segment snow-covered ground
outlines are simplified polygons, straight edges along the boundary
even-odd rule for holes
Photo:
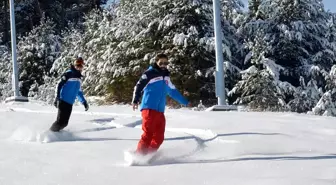
[[[113,106],[91,107],[88,112],[84,112],[82,106],[75,107],[70,123],[65,132],[58,135],[43,132],[48,129],[56,117],[56,111],[54,107],[28,103],[21,105],[0,105],[0,185],[104,185],[108,184],[119,185],[187,185],[286,185],[312,185],[336,184],[336,119],[334,118],[284,113],[213,112],[198,112],[186,110],[167,110],[167,129],[165,141],[162,146],[160,157],[149,166],[125,166],[124,155],[124,150],[135,149],[141,134],[141,118],[138,111],[134,111],[128,106]]]

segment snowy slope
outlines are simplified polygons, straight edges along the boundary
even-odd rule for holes
[[[124,166],[123,151],[135,148],[141,133],[141,124],[139,112],[133,112],[129,106],[91,107],[90,112],[84,112],[82,107],[75,107],[69,125],[61,136],[47,134],[43,135],[44,131],[49,128],[56,116],[56,109],[52,107],[27,103],[23,105],[0,105],[0,185],[103,185],[107,184],[120,185],[156,185],[160,184],[169,185],[183,185],[188,184],[201,185],[281,185],[336,184],[336,118],[321,117],[284,113],[212,112],[196,112],[185,110],[167,110],[167,131],[160,158],[150,166]]]

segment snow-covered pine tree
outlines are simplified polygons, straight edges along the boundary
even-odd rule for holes
[[[222,28],[223,34],[228,34],[223,38],[227,41],[224,42],[228,47],[230,49],[231,57],[225,60],[224,65],[225,77],[225,81],[226,93],[228,93],[234,86],[238,81],[240,77],[239,73],[244,64],[243,62],[244,48],[242,43],[239,34],[237,33],[241,23],[244,19],[244,13],[241,8],[244,7],[241,0],[233,0],[231,1],[222,1]],[[227,102],[232,103],[232,100],[229,96]],[[214,91],[209,91],[212,92]]]
[[[263,0],[248,0],[248,15],[247,17],[249,21],[252,20],[260,20],[258,19],[263,20],[264,18],[264,17],[261,11],[260,10],[260,6]]]
[[[140,75],[147,67],[156,54],[163,51],[169,54],[172,62],[171,69],[175,76],[174,83],[181,88],[183,83],[184,90],[195,91],[194,97],[199,101],[198,92],[206,92],[199,96],[206,98],[214,92],[213,78],[214,62],[215,62],[212,13],[212,0],[196,2],[186,0],[180,1],[129,1],[121,2],[117,9],[106,12],[93,12],[86,16],[83,33],[74,31],[64,38],[62,54],[55,62],[52,70],[60,74],[76,55],[81,53],[86,63],[84,86],[84,91],[90,95],[109,95],[111,99],[121,102],[129,102],[132,96],[134,86]],[[225,68],[227,76],[227,87],[233,86],[234,75],[240,70],[234,65],[240,61],[234,58],[231,51],[239,45],[235,39],[235,28],[229,24],[232,20],[223,20],[224,35],[223,42],[223,52],[225,56]],[[238,7],[231,3],[227,7]],[[240,11],[231,9],[236,13]]]
[[[0,23],[0,45],[7,44],[10,38],[9,33],[10,35],[9,29],[10,31],[9,16],[9,1],[5,0],[1,0],[0,3],[0,18],[1,16]]]
[[[332,50],[336,50],[335,47],[336,49],[336,13],[329,13],[328,16],[329,14],[328,25],[327,23],[328,27],[328,32],[327,37],[330,43],[332,48],[334,49]]]
[[[60,37],[54,33],[54,25],[52,21],[48,19],[42,19],[41,24],[32,30],[27,36],[20,38],[20,41],[18,43],[18,57],[19,71],[20,91],[23,96],[34,96],[34,92],[38,92],[37,86],[44,84],[44,76],[48,75],[51,68],[55,59],[59,56],[60,48]],[[33,86],[33,84],[37,84]]]
[[[96,9],[85,16],[85,21],[83,24],[83,30],[79,29],[74,25],[62,33],[62,47],[60,56],[55,61],[50,71],[53,77],[46,76],[45,79],[46,83],[39,87],[39,91],[37,96],[41,98],[40,100],[46,101],[50,104],[53,100],[55,95],[55,87],[57,84],[61,75],[68,69],[75,59],[76,57],[81,56],[84,60],[85,64],[85,68],[83,72],[84,77],[83,86],[83,90],[86,95],[105,95],[106,91],[105,87],[107,86],[107,78],[104,74],[104,70],[106,66],[106,56],[110,56],[115,48],[110,48],[113,42],[115,25],[112,24],[113,16],[113,12],[103,11]]]
[[[134,84],[142,71],[148,67],[150,60],[154,58],[155,54],[162,52],[167,53],[170,57],[171,64],[170,68],[173,74],[173,82],[181,89],[190,92],[191,96],[199,101],[200,96],[206,99],[210,97],[214,97],[213,75],[212,74],[215,64],[212,12],[212,1],[208,0],[196,1],[184,0],[164,1],[121,1],[121,6],[117,11],[119,26],[116,31],[116,37],[122,41],[118,46],[115,51],[119,55],[113,55],[113,59],[108,60],[108,66],[113,66],[108,72],[112,75],[110,93],[121,92],[128,97],[127,102],[131,98]],[[235,69],[235,71],[229,71],[225,74],[236,73],[236,68],[232,66],[232,54],[231,50],[235,47],[236,42],[234,37],[235,29],[233,26],[228,27],[230,21],[223,19],[224,36],[223,41],[223,53],[230,69]],[[229,12],[228,8],[239,7],[232,4],[225,9],[225,3],[222,8]],[[120,88],[124,85],[124,90],[120,92]],[[234,11],[232,8],[232,12],[238,12],[239,10]]]
[[[334,65],[331,69],[329,73],[330,74],[325,74],[326,84],[326,91],[320,99],[316,105],[312,110],[313,114],[317,115],[332,116],[336,116],[336,103],[335,105],[336,99],[336,65]]]
[[[44,12],[48,18],[53,18],[54,21],[56,25],[57,30],[61,31],[62,30],[68,27],[69,25],[74,24],[80,26],[85,20],[84,15],[98,8],[102,5],[103,5],[108,1],[106,0],[67,0],[68,1],[62,0],[46,0],[39,2],[39,6],[40,10]]]
[[[252,55],[252,50],[254,43],[258,38],[255,37],[262,37],[266,39],[265,43],[269,42],[269,38],[264,35],[270,30],[270,26],[269,22],[265,20],[267,18],[262,15],[260,6],[262,2],[262,0],[249,0],[248,3],[248,11],[245,13],[237,30],[237,34],[240,42],[240,60],[243,61],[240,67],[243,69],[246,69],[252,65],[251,61]]]
[[[0,45],[0,101],[2,101],[9,97],[13,95],[12,92],[12,85],[11,87],[12,81],[12,67],[10,59],[11,59],[10,51],[6,46],[2,45]]]
[[[311,71],[315,76],[320,77],[320,82],[321,81],[325,82],[325,86],[320,87],[322,88],[325,93],[322,95],[317,103],[315,103],[315,107],[311,109],[313,113],[313,114],[317,115],[332,116],[336,116],[336,104],[334,103],[336,100],[336,86],[335,82],[336,78],[336,66],[334,65],[331,69],[329,73],[327,73],[323,68],[322,70],[317,66],[313,67]],[[328,32],[327,37],[329,41],[334,52],[335,52],[336,44],[336,14],[332,13],[329,13],[328,30]],[[324,78],[322,79],[321,79],[322,76]]]
[[[321,69],[317,66],[313,67],[311,71],[312,74],[319,78],[322,83],[326,85],[321,87],[324,92],[325,92],[318,103],[316,105],[313,109],[313,113],[319,115],[336,116],[336,112],[334,103],[336,99],[336,87],[335,83],[336,77],[335,79],[336,71],[336,66],[334,65],[331,69],[329,73],[325,70]],[[328,30],[327,37],[330,43],[332,49],[335,54],[336,52],[336,13],[332,13],[328,12],[329,17],[328,22],[327,27],[328,25]]]
[[[324,85],[323,71],[330,68],[333,61],[333,48],[326,36],[328,32],[326,28],[327,15],[323,8],[320,0],[304,0],[300,1],[296,0],[249,0],[249,12],[245,22],[239,30],[245,40],[244,45],[249,46],[258,37],[264,38],[264,42],[268,47],[267,52],[264,52],[264,57],[274,61],[274,65],[279,66],[278,78],[275,78],[277,85],[283,93],[285,102],[290,102],[291,110],[301,111],[310,109],[319,97],[318,93],[314,93],[316,96],[308,100],[301,96],[308,93],[318,92],[318,88]],[[299,86],[300,76],[303,76],[308,82],[308,87],[295,89],[293,86]],[[245,60],[246,67],[252,66],[251,59],[254,52],[250,49],[250,53],[247,54]],[[306,106],[299,108],[297,102],[306,101]],[[265,32],[260,36],[259,31]],[[313,101],[308,104],[307,101]]]
[[[37,86],[37,91],[31,92],[30,93],[33,99],[45,102],[50,104],[53,103],[55,96],[55,89],[59,80],[61,76],[70,66],[75,59],[82,51],[82,45],[83,35],[76,29],[70,26],[69,29],[65,30],[62,35],[61,42],[61,47],[57,58],[55,58],[52,64],[51,68],[49,68],[49,75],[44,75],[43,77],[44,83],[40,85],[33,84],[35,89]]]
[[[291,90],[291,86],[286,83],[279,82],[279,78],[280,70],[282,70],[282,67],[278,65],[273,61],[265,57],[268,53],[270,51],[270,47],[265,36],[265,34],[261,28],[255,33],[258,33],[251,42],[247,43],[250,52],[248,60],[251,66],[247,69],[241,72],[242,78],[229,93],[229,96],[234,96],[238,97],[234,103],[234,104],[245,105],[251,110],[262,111],[282,111],[287,109],[286,104],[284,100],[285,96],[284,94]]]
[[[261,10],[261,5],[263,0],[249,0],[248,3],[248,10],[244,15],[239,26],[238,31],[237,31],[242,43],[242,47],[243,46],[247,45],[245,43],[253,40],[257,34],[256,32],[259,30],[266,32],[266,30],[269,30],[269,24],[265,19],[267,18],[263,14]]]
[[[327,92],[323,94],[323,95],[317,104],[313,109],[312,111],[315,115],[332,116],[336,116],[336,107],[335,103],[334,103],[336,99],[335,94],[335,93],[331,91],[327,91]]]
[[[327,37],[328,31],[327,23],[328,15],[324,10],[322,0],[264,0],[261,6],[262,12],[267,16],[267,20],[271,25],[271,29],[269,33],[271,39],[272,49],[270,53],[267,57],[272,59],[279,65],[284,66],[284,71],[281,75],[281,80],[287,81],[295,86],[299,86],[300,75],[309,81],[312,77],[308,71],[314,65],[322,69],[330,69],[335,60],[335,53],[329,42]],[[318,79],[314,79],[319,87],[324,84]]]
[[[266,70],[258,70],[255,66],[251,66],[251,67],[244,71],[242,71],[242,80],[238,82],[234,88],[230,91],[229,95],[240,93],[240,97],[233,103],[241,105],[246,105],[249,110],[258,111],[281,111],[286,110],[286,104],[283,99],[283,96],[281,96],[281,92],[274,80],[274,77]]]
[[[300,85],[296,90],[294,94],[294,99],[289,102],[288,105],[289,106],[291,111],[301,113],[307,113],[307,112],[312,110],[313,107],[317,104],[321,97],[323,93],[321,88],[318,88],[317,84],[315,80],[311,80],[306,84],[303,77],[300,77]]]
[[[244,3],[240,0],[236,0],[224,1],[222,0],[221,2],[222,6],[221,7],[223,19],[224,20],[230,23],[230,28],[234,23],[236,19],[236,18],[243,14],[243,12],[242,8],[244,7]],[[212,2],[213,4],[213,1]]]
[[[83,38],[82,45],[83,45],[82,52],[83,57],[85,58],[86,68],[84,73],[85,77],[83,84],[85,92],[89,95],[100,96],[106,95],[107,91],[108,84],[108,80],[112,76],[108,76],[106,72],[108,68],[107,64],[110,59],[116,56],[114,52],[117,48],[120,41],[116,38],[115,33],[116,27],[118,26],[115,21],[115,10],[111,10],[107,11],[94,10],[85,16],[86,21],[84,23],[86,32],[83,34]],[[97,84],[93,87],[92,84]]]

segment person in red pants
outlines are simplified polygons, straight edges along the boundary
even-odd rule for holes
[[[181,104],[186,105],[186,107],[189,103],[174,86],[170,79],[170,73],[167,68],[168,64],[169,64],[167,55],[163,54],[158,54],[155,59],[155,63],[153,64],[144,72],[134,88],[133,101],[132,99],[133,106],[133,110],[138,109],[140,98],[143,93],[140,109],[142,117],[142,127],[143,133],[137,147],[136,153],[140,154],[145,155],[149,153],[157,151],[160,147],[164,140],[164,137],[166,122],[164,113],[166,105],[166,96],[168,95]]]

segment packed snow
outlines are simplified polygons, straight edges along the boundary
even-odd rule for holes
[[[124,152],[135,149],[141,134],[141,119],[139,111],[133,111],[130,106],[92,106],[87,113],[82,106],[75,106],[68,126],[63,132],[56,134],[49,133],[48,129],[56,117],[56,108],[46,105],[31,103],[24,104],[0,104],[0,185],[7,185],[75,185],[126,184],[149,185],[166,184],[183,185],[187,184],[200,185],[235,185],[284,185],[288,184],[303,185],[313,184],[324,185],[336,183],[336,123],[336,118],[289,113],[223,112],[215,112],[168,109],[166,114],[167,124],[165,139],[156,159],[149,164],[142,166],[127,166],[124,157]]]

